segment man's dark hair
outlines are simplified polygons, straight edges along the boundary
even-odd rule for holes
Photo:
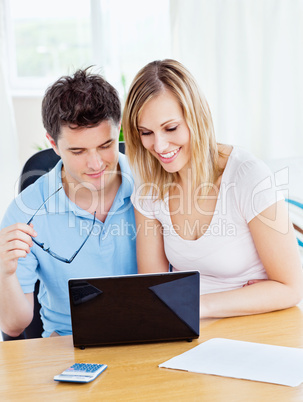
[[[115,88],[111,85],[100,75],[89,73],[88,68],[84,70],[77,70],[73,76],[63,76],[47,89],[42,102],[42,114],[43,124],[46,130],[57,144],[61,131],[61,126],[66,126],[77,129],[79,127],[94,127],[103,121],[110,120],[119,125],[121,117],[121,106],[118,93]]]

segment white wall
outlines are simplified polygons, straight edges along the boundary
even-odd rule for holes
[[[45,147],[46,138],[45,137],[45,130],[43,127],[41,115],[41,107],[42,97],[36,96],[31,97],[27,96],[15,96],[13,99],[13,104],[18,138],[19,140],[19,154],[20,166],[23,166],[27,159],[37,151],[37,145]]]

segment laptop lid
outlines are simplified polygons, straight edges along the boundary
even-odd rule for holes
[[[200,321],[199,312],[199,271],[189,271],[187,272],[177,272],[120,276],[69,280],[69,290],[72,326],[74,346],[79,347],[128,343],[176,340],[198,338]]]

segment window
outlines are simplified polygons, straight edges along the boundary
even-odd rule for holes
[[[54,0],[47,2],[36,0],[9,0],[7,4],[8,17],[9,63],[10,79],[13,89],[25,88],[30,89],[44,87],[45,83],[49,83],[53,78],[66,73],[73,66],[81,67],[85,61],[91,60],[92,46],[90,23],[90,3],[86,2],[88,7],[79,7],[85,2]]]
[[[42,90],[57,78],[62,75],[71,73],[77,69],[94,65],[94,71],[98,71],[115,86],[123,96],[135,73],[146,63],[155,59],[170,57],[170,35],[169,0],[155,0],[151,2],[146,2],[139,0],[53,0],[49,2],[38,0],[6,0],[8,54],[11,88],[16,91],[31,91],[35,89]]]

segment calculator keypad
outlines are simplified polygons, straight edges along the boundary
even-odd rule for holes
[[[98,369],[103,366],[100,364],[90,364],[80,363],[76,363],[67,370],[70,370],[90,372],[92,373],[98,370]]]

